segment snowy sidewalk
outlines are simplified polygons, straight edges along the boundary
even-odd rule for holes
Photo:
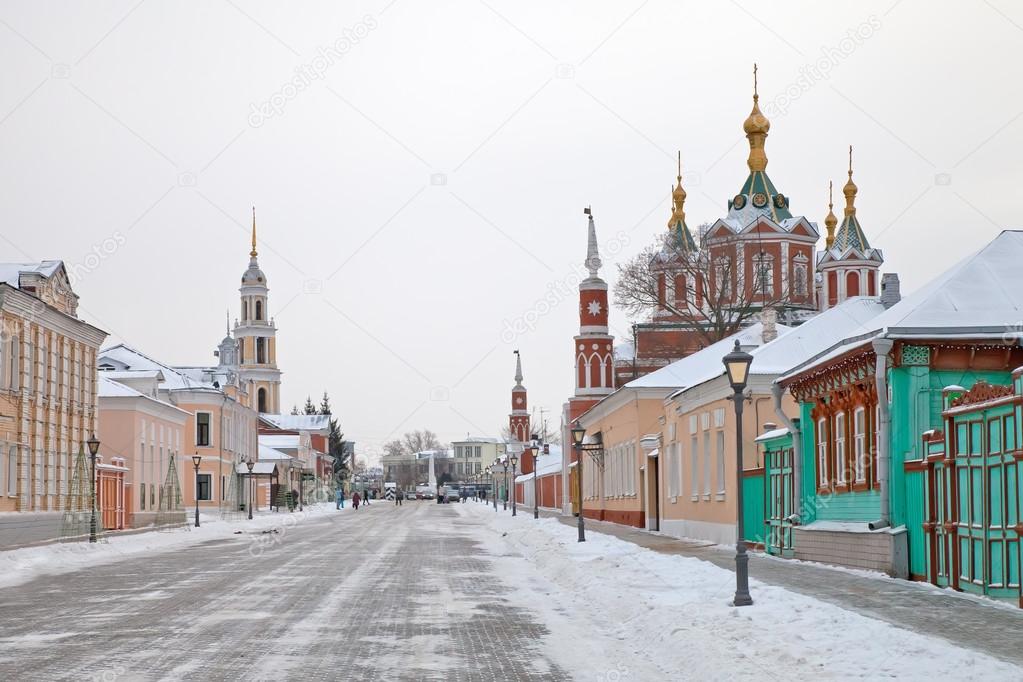
[[[750,557],[750,575],[753,580],[780,587],[925,635],[944,638],[955,644],[1023,666],[1023,650],[1019,646],[1023,629],[1023,609],[975,596],[937,588],[930,584],[893,579],[882,574],[842,569],[813,563],[781,559],[753,552]],[[734,549],[703,542],[681,540],[668,536],[610,523],[586,519],[587,534],[593,531],[609,535],[661,554],[697,558],[734,573]],[[548,513],[563,523],[575,528],[576,518]],[[755,602],[759,596],[752,590]]]
[[[0,587],[8,587],[25,583],[41,575],[52,575],[70,572],[87,567],[111,563],[142,555],[162,552],[238,535],[251,535],[250,552],[259,554],[268,546],[274,544],[294,526],[333,514],[348,513],[351,506],[336,511],[333,503],[307,504],[303,512],[257,512],[251,521],[242,514],[223,520],[216,514],[200,513],[200,528],[193,527],[194,516],[189,517],[189,525],[121,534],[107,532],[102,535],[99,542],[92,544],[86,541],[50,544],[0,551]]]
[[[668,679],[779,678],[818,676],[832,678],[896,676],[903,679],[1023,679],[1023,669],[1004,661],[1020,655],[1015,646],[999,649],[999,642],[1018,639],[1020,620],[1014,611],[941,594],[891,580],[863,577],[806,565],[782,564],[758,557],[751,563],[753,606],[737,609],[729,605],[735,586],[733,571],[720,565],[728,553],[587,520],[587,543],[576,543],[574,519],[518,517],[478,505],[468,505],[459,512],[487,522],[494,536],[489,542],[494,548],[503,546],[521,556],[526,565],[503,563],[501,570],[506,580],[526,579],[534,569],[558,588],[543,595],[546,610],[575,612],[600,638],[618,642],[630,654],[619,658],[626,666],[634,660],[656,665]],[[886,602],[894,612],[917,608],[916,618],[934,621],[927,630],[872,613],[865,605]],[[945,604],[972,612],[968,622],[957,622]],[[968,645],[964,631],[976,626],[981,630],[970,634]],[[983,646],[972,646],[972,640],[990,638]],[[771,569],[787,576],[784,586]],[[639,544],[664,544],[654,551]]]

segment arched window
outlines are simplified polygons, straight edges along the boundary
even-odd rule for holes
[[[851,271],[846,274],[846,296],[849,297],[860,296],[860,283],[859,272]]]
[[[255,319],[260,322],[263,318],[262,312],[262,302],[258,300],[255,303]]]
[[[793,266],[793,295],[797,297],[805,297],[808,293],[808,269],[806,257],[802,254],[798,254],[794,259]]]
[[[256,342],[256,360],[257,364],[262,364],[266,363],[266,343],[265,339],[261,337],[257,337]]]
[[[590,376],[589,387],[598,388],[602,386],[602,366],[599,358],[596,354],[592,354],[588,361],[588,365]]]
[[[754,273],[755,278],[753,290],[760,294],[765,298],[774,296],[774,268],[773,266],[774,260],[772,255],[761,252],[753,257]]]
[[[248,321],[248,306],[247,301],[242,301],[242,321]]]
[[[267,413],[266,388],[259,388],[257,393],[258,399],[257,398],[258,406],[258,412],[263,413]]]
[[[587,380],[588,374],[586,361],[584,356],[581,354],[577,356],[576,368],[577,372],[577,384],[579,388],[584,388],[588,387]]]

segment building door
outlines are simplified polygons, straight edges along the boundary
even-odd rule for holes
[[[765,499],[767,508],[766,513],[767,536],[765,540],[765,549],[769,554],[781,556],[792,556],[792,523],[789,519],[793,513],[794,490],[793,467],[793,449],[789,447],[765,452],[766,481]]]
[[[952,561],[942,565],[942,557],[937,559],[939,579],[942,570],[952,569],[956,587],[964,591],[999,598],[1022,600],[1020,572],[1021,556],[1020,529],[1020,466],[1014,455],[1017,445],[1015,418],[1012,413],[993,414],[989,412],[972,415],[966,420],[956,423],[954,480],[946,474],[942,482],[949,491],[942,491],[942,499],[954,501],[954,540]]]
[[[123,471],[109,471],[101,469],[97,473],[98,482],[97,489],[97,505],[100,511],[101,526],[105,530],[119,530],[125,528],[125,506],[124,475]]]
[[[578,466],[572,466],[569,472],[569,487],[571,502],[572,514],[577,516],[580,512],[580,483],[578,472]]]
[[[646,512],[648,530],[659,531],[659,457],[656,451],[647,456],[647,465],[645,469],[646,479],[645,486],[647,497],[648,508]]]

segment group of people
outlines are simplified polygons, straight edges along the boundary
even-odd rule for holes
[[[368,491],[364,497],[357,491],[352,494],[351,503],[355,510],[359,509],[360,503],[369,506],[371,496]],[[343,509],[345,500],[346,499],[343,487],[339,486],[336,492],[336,509]]]

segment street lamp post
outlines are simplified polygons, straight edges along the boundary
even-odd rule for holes
[[[531,451],[533,468],[534,496],[534,508],[533,513],[534,519],[538,519],[538,471],[537,462],[538,444],[536,439],[534,439],[532,444]]]
[[[497,512],[497,501],[496,478],[496,471],[495,464],[487,467],[488,482],[495,512]]]
[[[250,459],[246,461],[246,466],[248,470],[248,489],[249,493],[248,508],[248,519],[250,520],[254,517],[252,512],[253,500],[252,474],[254,467],[254,462]]]
[[[585,430],[577,421],[571,430],[572,443],[577,455],[577,472],[579,507],[577,523],[578,536],[577,542],[585,542],[584,516],[583,511],[583,452],[582,445],[585,434]]]
[[[90,488],[91,506],[90,531],[89,542],[93,543],[97,542],[97,516],[96,493],[96,460],[99,449],[100,442],[93,433],[86,442],[90,453],[91,467]]]
[[[197,454],[192,456],[195,473],[195,502],[196,506],[195,513],[195,527],[200,527],[199,510],[199,481],[198,479],[200,463],[202,458]]]
[[[508,494],[508,480],[507,476],[508,472],[508,462],[506,459],[503,463],[504,480],[503,503],[503,510],[507,510]]]
[[[741,350],[740,343],[736,340],[733,350],[723,358],[729,381],[734,393],[732,397],[735,406],[736,424],[736,450],[737,454],[736,469],[736,498],[737,512],[736,529],[737,533],[736,546],[736,590],[733,602],[733,606],[744,606],[753,604],[748,585],[748,556],[744,537],[742,485],[743,481],[743,442],[742,419],[744,392],[748,379],[749,369],[753,359],[752,355]]]
[[[511,488],[512,510],[512,515],[516,517],[517,509],[517,501],[515,492],[516,488],[515,487],[516,467],[519,459],[513,454],[510,459],[512,467]]]

